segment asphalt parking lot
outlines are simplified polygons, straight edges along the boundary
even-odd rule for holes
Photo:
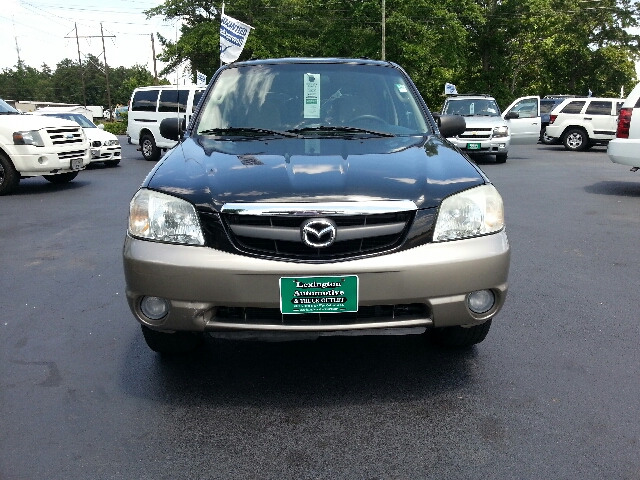
[[[418,336],[336,337],[283,343],[209,339],[195,355],[167,361],[148,349],[125,301],[121,256],[130,199],[152,166],[122,136],[123,160],[117,168],[91,167],[69,184],[54,185],[41,178],[23,180],[13,195],[0,198],[0,344],[0,480],[285,478],[404,479],[506,479],[640,479],[640,362],[638,308],[640,304],[640,258],[636,255],[640,225],[640,174],[610,162],[602,146],[581,153],[567,152],[560,146],[513,147],[506,165],[496,165],[490,157],[477,161],[503,196],[512,255],[509,295],[486,340],[472,349],[460,351],[436,347]]]

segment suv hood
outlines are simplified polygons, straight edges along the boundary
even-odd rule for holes
[[[477,116],[464,116],[466,124],[467,130],[472,129],[475,127],[494,127],[499,126],[506,125],[506,121],[502,117],[498,116]]]
[[[436,136],[418,137],[375,138],[269,139],[234,141],[220,141],[188,138],[170,151],[150,173],[142,186],[185,198],[201,209],[218,211],[227,202],[311,202],[411,199],[419,208],[437,207],[445,196],[489,181],[481,171],[447,142]]]
[[[0,122],[6,125],[11,125],[11,128],[15,131],[36,130],[40,129],[53,128],[64,126],[67,127],[72,126],[78,128],[80,127],[74,122],[54,117],[48,117],[37,115],[19,114],[21,115],[0,115]]]

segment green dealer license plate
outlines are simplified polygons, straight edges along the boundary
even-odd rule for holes
[[[358,276],[352,275],[350,276],[326,277],[280,277],[280,297],[281,313],[286,314],[325,313],[358,312]]]
[[[468,143],[467,145],[467,149],[470,150],[480,150],[481,148],[481,143]]]

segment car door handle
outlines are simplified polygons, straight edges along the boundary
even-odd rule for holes
[[[584,117],[584,120],[592,120],[592,117]]]

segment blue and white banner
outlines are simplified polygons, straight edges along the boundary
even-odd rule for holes
[[[206,85],[206,76],[202,73],[198,71],[196,73],[196,84],[199,85]]]
[[[457,90],[455,85],[449,83],[445,83],[445,95],[456,94],[457,94]]]
[[[221,15],[220,36],[220,58],[223,63],[230,63],[236,61],[239,57],[243,49],[250,31],[253,27],[237,20],[224,14],[224,9]]]

